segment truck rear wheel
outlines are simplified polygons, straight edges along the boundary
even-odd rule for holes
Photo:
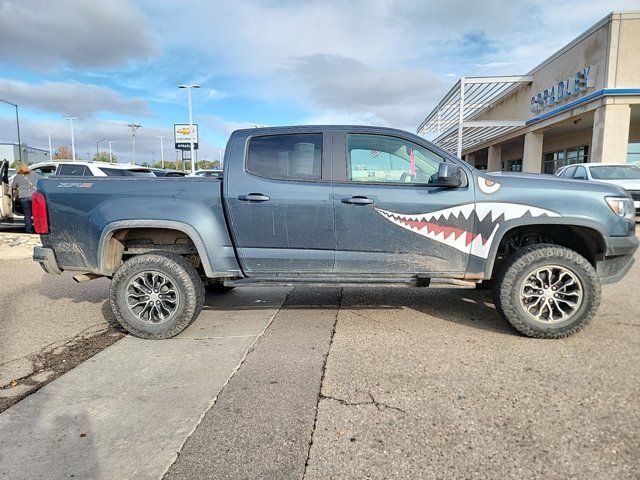
[[[118,322],[129,332],[138,337],[148,339],[166,339],[177,335],[189,326],[198,316],[204,304],[204,287],[195,268],[181,256],[166,252],[158,251],[135,256],[124,263],[113,276],[110,288],[110,304]]]
[[[563,338],[574,334],[581,330],[591,321],[599,306],[601,295],[599,279],[592,265],[583,257],[573,250],[552,244],[539,244],[523,248],[504,261],[499,270],[493,285],[494,303],[499,313],[505,318],[520,332],[527,336],[541,338]]]

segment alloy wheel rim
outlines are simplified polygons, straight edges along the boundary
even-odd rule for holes
[[[567,268],[556,265],[550,265],[538,269],[529,274],[523,283],[520,292],[520,304],[529,318],[536,322],[546,324],[552,324],[564,322],[572,318],[577,312],[581,306],[584,298],[584,293],[582,283],[576,274]]]
[[[171,319],[177,312],[179,305],[179,299],[174,281],[168,276],[162,273],[154,271],[147,271],[139,274],[132,278],[128,283],[126,289],[126,301],[129,311],[137,318],[146,323],[156,324],[165,322]]]

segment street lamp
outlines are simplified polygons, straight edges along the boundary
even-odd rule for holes
[[[112,147],[113,141],[110,141],[108,142],[109,146],[109,163],[112,163]]]
[[[131,123],[127,126],[130,127],[132,131],[132,155],[131,164],[134,165],[136,164],[136,158],[135,160],[136,152],[136,130],[142,126],[134,123]]]
[[[106,140],[107,139],[102,139],[96,142],[96,160],[100,159],[99,158],[99,145],[101,142]]]
[[[19,157],[20,163],[23,163],[22,150],[22,148],[20,134],[19,120],[18,105],[13,103],[6,100],[0,99],[0,101],[10,105],[14,107],[16,112],[16,121],[17,131],[18,143]]]
[[[191,90],[194,88],[200,88],[200,86],[196,84],[182,84],[177,87],[187,89],[188,93],[188,99],[189,121],[190,144],[191,166],[191,173],[195,173],[195,158],[194,153],[193,130],[192,105],[192,97]]]
[[[66,119],[70,121],[71,134],[72,154],[72,159],[75,163],[76,159],[75,143],[74,134],[74,130],[73,121],[79,119],[76,117],[67,117]]]
[[[164,170],[164,154],[163,143],[163,139],[166,136],[160,135],[158,137],[160,140],[161,161],[161,166]]]
[[[48,132],[47,135],[48,135],[49,153],[49,160],[52,161],[53,159],[52,142],[51,135],[55,133],[56,132]]]

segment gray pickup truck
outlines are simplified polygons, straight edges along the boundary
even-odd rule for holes
[[[581,330],[593,317],[600,303],[600,283],[617,281],[630,269],[637,246],[633,201],[621,187],[529,174],[494,174],[481,172],[417,136],[396,129],[346,126],[304,126],[238,130],[230,135],[221,178],[145,178],[141,177],[51,178],[39,181],[33,199],[34,223],[44,245],[35,249],[34,258],[48,273],[79,272],[78,281],[102,276],[111,277],[110,303],[117,318],[130,333],[145,338],[164,339],[178,334],[194,321],[204,304],[205,288],[222,290],[249,285],[366,285],[375,284],[426,287],[432,284],[477,286],[492,285],[496,309],[520,332],[531,337],[561,338]]]

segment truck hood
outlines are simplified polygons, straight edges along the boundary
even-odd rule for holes
[[[524,188],[543,188],[547,190],[578,190],[601,193],[611,195],[627,195],[625,189],[618,185],[611,183],[567,179],[547,174],[526,173],[514,172],[498,172],[488,173],[480,172],[480,176],[491,178],[504,185],[522,186]]]

